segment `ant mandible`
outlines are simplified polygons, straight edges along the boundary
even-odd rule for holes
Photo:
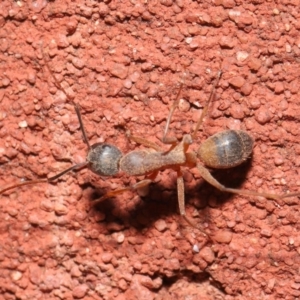
[[[222,72],[219,71],[208,100],[202,112],[194,130],[191,134],[185,134],[180,142],[174,137],[168,136],[169,128],[173,114],[179,103],[179,98],[183,86],[182,82],[168,116],[162,139],[162,143],[170,145],[169,149],[165,151],[157,144],[144,138],[132,135],[127,131],[127,137],[132,141],[146,147],[145,149],[134,150],[124,155],[116,146],[104,143],[98,143],[90,145],[86,134],[78,104],[73,101],[56,78],[48,64],[43,54],[44,61],[47,68],[52,77],[57,88],[63,91],[68,99],[74,106],[80,125],[84,140],[88,148],[88,154],[85,162],[74,165],[54,176],[47,178],[17,183],[0,190],[0,195],[12,189],[23,186],[46,182],[51,183],[68,172],[84,168],[88,168],[93,172],[102,176],[112,176],[122,171],[128,175],[135,176],[146,175],[145,179],[140,181],[133,185],[109,192],[97,200],[92,203],[95,204],[129,190],[137,190],[150,184],[155,178],[160,170],[171,169],[177,173],[177,180],[178,202],[180,214],[191,226],[195,227],[207,236],[207,233],[194,224],[186,215],[185,208],[184,183],[182,171],[182,167],[193,168],[197,168],[201,176],[209,183],[220,191],[250,196],[259,196],[276,200],[289,197],[300,196],[300,192],[278,195],[264,192],[260,193],[251,190],[235,189],[226,187],[217,181],[211,174],[208,169],[199,163],[199,160],[203,162],[205,166],[217,169],[224,169],[238,166],[248,159],[252,152],[253,148],[253,140],[247,132],[239,130],[228,130],[217,133],[210,137],[200,145],[196,153],[192,152],[188,152],[188,148],[193,142],[206,114],[214,96],[215,90],[219,82]]]

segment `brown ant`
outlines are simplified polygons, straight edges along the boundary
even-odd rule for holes
[[[220,191],[251,196],[261,196],[266,198],[275,199],[285,198],[295,196],[300,196],[299,192],[280,195],[265,193],[259,193],[254,191],[238,189],[228,188],[219,183],[211,174],[208,169],[199,163],[199,159],[208,167],[219,169],[224,169],[238,166],[248,159],[252,152],[253,146],[253,140],[247,132],[239,130],[227,130],[216,134],[210,137],[200,145],[196,153],[187,151],[189,147],[193,142],[207,112],[209,106],[212,100],[222,72],[219,71],[206,105],[203,110],[194,130],[192,134],[185,134],[180,142],[174,137],[168,136],[170,123],[174,112],[178,105],[183,83],[181,84],[175,100],[170,110],[163,135],[162,143],[171,145],[169,149],[165,151],[157,144],[141,137],[134,136],[128,131],[127,136],[130,140],[146,147],[146,149],[135,150],[123,155],[116,146],[104,143],[89,144],[78,105],[72,101],[52,72],[45,59],[45,63],[54,80],[56,86],[65,93],[69,101],[74,104],[75,109],[80,125],[84,140],[88,148],[88,152],[86,162],[76,164],[52,177],[43,179],[28,181],[12,185],[0,190],[0,195],[12,189],[22,186],[46,182],[51,183],[68,172],[86,167],[96,174],[104,176],[114,176],[121,170],[128,175],[137,176],[146,175],[146,179],[142,180],[131,186],[109,192],[92,203],[94,204],[128,190],[135,190],[149,185],[160,171],[166,169],[173,169],[177,174],[177,180],[178,200],[180,215],[192,226],[197,228],[206,235],[204,231],[197,227],[187,218],[185,210],[184,182],[182,172],[182,167],[193,168],[197,168],[201,176],[208,182]]]

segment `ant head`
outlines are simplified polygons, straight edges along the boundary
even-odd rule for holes
[[[91,171],[99,175],[106,176],[111,176],[116,175],[119,171],[119,164],[122,154],[120,150],[116,147],[109,144],[97,143],[91,146],[87,156],[87,160],[89,163],[89,167]]]

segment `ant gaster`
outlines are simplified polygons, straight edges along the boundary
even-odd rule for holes
[[[135,150],[123,155],[116,146],[104,143],[89,144],[81,116],[80,110],[78,104],[74,103],[70,98],[54,75],[46,60],[44,59],[46,65],[54,80],[56,86],[65,93],[67,98],[74,106],[80,125],[84,140],[88,148],[87,158],[85,162],[74,165],[52,177],[37,180],[27,181],[9,186],[0,191],[0,195],[12,189],[22,186],[46,182],[50,183],[68,172],[86,167],[96,174],[104,176],[112,176],[116,174],[120,171],[132,176],[146,175],[146,179],[142,180],[131,186],[109,192],[97,200],[93,202],[95,204],[128,190],[135,190],[149,185],[155,178],[160,170],[171,169],[177,173],[177,180],[178,200],[180,215],[192,226],[197,228],[206,235],[204,231],[197,226],[186,216],[185,207],[184,184],[182,171],[182,167],[197,168],[201,176],[208,182],[220,191],[250,196],[259,196],[276,200],[276,199],[299,196],[299,192],[280,195],[265,193],[259,193],[255,191],[229,188],[224,186],[213,177],[207,168],[200,164],[199,160],[203,162],[205,166],[217,169],[224,169],[238,166],[248,159],[252,152],[253,146],[253,140],[247,132],[239,130],[227,130],[216,134],[210,137],[200,145],[196,153],[187,151],[189,147],[193,142],[207,112],[209,106],[214,96],[215,90],[221,76],[221,71],[219,71],[208,100],[204,108],[192,134],[185,134],[180,142],[174,137],[168,136],[169,128],[173,114],[179,103],[179,98],[183,85],[181,84],[175,100],[169,112],[162,140],[163,144],[169,144],[170,148],[165,151],[159,145],[146,139],[132,135],[128,130],[126,135],[130,140],[146,147],[146,149]]]

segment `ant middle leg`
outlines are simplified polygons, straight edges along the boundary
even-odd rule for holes
[[[178,198],[179,210],[181,217],[183,217],[186,222],[192,227],[198,230],[209,239],[211,239],[209,235],[202,229],[198,226],[192,221],[187,217],[185,209],[185,203],[184,186],[184,182],[182,173],[180,169],[178,169],[177,172],[177,190]]]

